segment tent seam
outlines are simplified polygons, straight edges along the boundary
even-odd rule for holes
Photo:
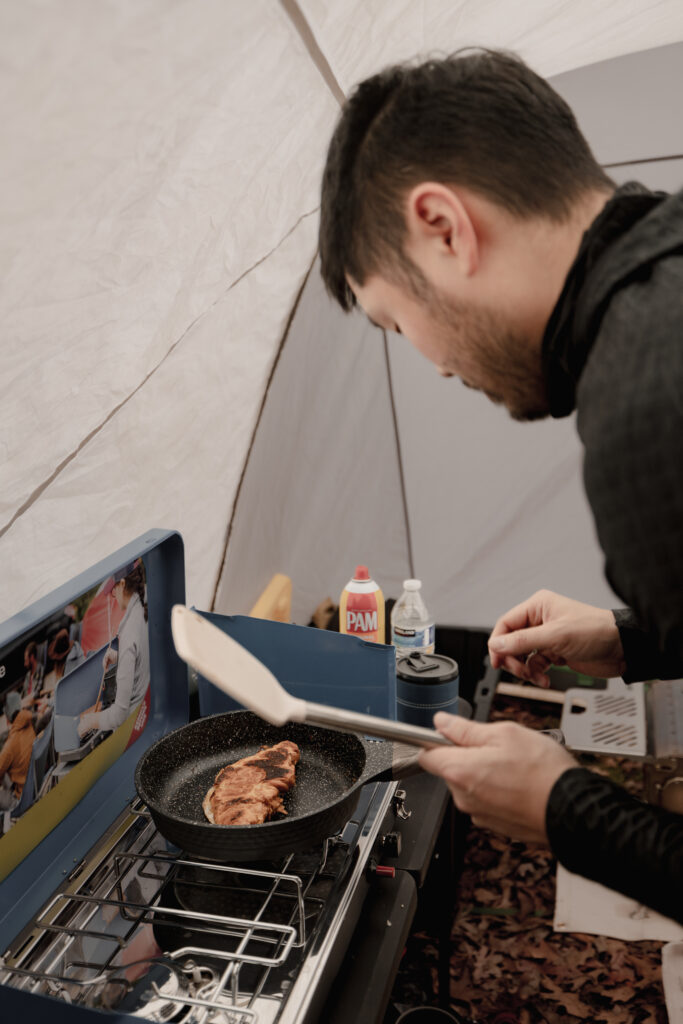
[[[412,543],[412,538],[408,508],[406,484],[404,471],[396,406],[394,393],[386,329],[382,332],[390,405],[393,423],[398,467],[401,496],[403,508],[408,556],[410,577],[415,578],[415,572]]]
[[[229,545],[234,526],[237,508],[256,438],[261,422],[273,380],[305,288],[317,258],[317,248],[313,259],[305,275],[292,307],[275,357],[270,372],[252,434],[233,502],[224,542],[222,554],[215,582],[209,610],[214,612],[218,597],[218,593],[222,580],[227,561]]]
[[[319,211],[319,205],[299,217],[295,223],[272,249],[239,276],[203,311],[192,321],[159,361],[125,398],[111,410],[102,422],[95,427],[79,443],[76,448],[63,459],[46,479],[39,484],[0,530],[1,539],[13,526],[35,503],[64,470],[80,453],[133,398],[157,372],[199,322],[207,315],[245,278],[275,253],[294,232],[304,220]]]
[[[683,153],[661,156],[640,158],[631,158],[627,160],[615,162],[605,163],[601,165],[604,169],[609,169],[617,167],[624,167],[632,165],[646,164],[658,162],[663,162],[683,159]]]
[[[297,0],[280,0],[281,7],[290,20],[300,39],[319,73],[340,107],[346,103],[346,96],[308,20],[302,10]]]

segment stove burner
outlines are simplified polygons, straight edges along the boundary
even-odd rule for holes
[[[133,986],[115,1008],[130,1015],[163,1024],[190,1024],[196,1017],[198,1007],[181,1002],[186,999],[211,999],[211,991],[219,981],[219,973],[207,966],[198,966],[190,959],[181,964],[177,964],[167,958],[156,960],[150,971]]]
[[[183,977],[178,974],[170,973],[165,981],[160,984],[154,982],[152,988],[153,994],[144,994],[143,999],[144,1003],[143,1007],[133,1012],[133,1016],[146,1018],[158,1022],[179,1022],[186,1021],[193,1011],[191,1007],[184,1009],[180,1007],[178,1003],[167,997],[174,996],[179,996],[188,990],[189,986]]]

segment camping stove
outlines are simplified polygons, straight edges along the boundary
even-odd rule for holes
[[[395,782],[365,786],[356,812],[341,833],[308,852],[290,855],[278,863],[218,864],[188,858],[161,838],[144,806],[135,800],[71,874],[3,955],[0,983],[31,993],[49,996],[66,1004],[156,1021],[189,1024],[264,1024],[317,1020],[322,1001],[336,974],[367,892],[371,873],[383,873],[371,857],[381,843],[382,830],[403,807],[395,795]]]
[[[401,783],[369,783],[361,789],[356,809],[342,830],[306,851],[288,854],[275,862],[218,863],[188,855],[161,836],[135,791],[135,769],[141,757],[158,739],[195,718],[236,710],[222,693],[200,677],[193,686],[173,646],[170,623],[172,605],[185,602],[183,543],[176,533],[153,530],[0,626],[0,677],[15,700],[26,700],[24,681],[27,648],[36,659],[50,647],[51,630],[62,629],[66,611],[76,618],[69,628],[84,657],[55,681],[50,714],[40,711],[24,788],[0,821],[0,1018],[29,1024],[85,1024],[107,1018],[118,1024],[143,1020],[173,1024],[347,1024],[380,1024],[448,803],[448,793],[442,781],[420,774]],[[308,628],[238,616],[211,615],[212,620],[263,661],[295,696],[389,717],[395,716],[395,660],[392,648]],[[109,605],[116,576],[144,566],[146,618],[138,643],[149,646],[150,679],[144,699],[130,708],[124,722],[109,731],[95,720],[96,738],[78,731],[80,714],[97,714],[115,628]]]

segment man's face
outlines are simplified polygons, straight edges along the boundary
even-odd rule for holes
[[[534,420],[549,414],[540,356],[519,328],[505,322],[504,314],[492,308],[483,308],[438,291],[430,284],[424,296],[419,298],[408,288],[397,285],[375,274],[362,285],[349,281],[358,302],[372,322],[383,328],[404,334],[417,350],[433,363],[443,376],[459,376],[466,386],[483,392],[494,403],[504,405],[516,420]]]

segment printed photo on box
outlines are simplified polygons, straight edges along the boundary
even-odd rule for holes
[[[150,670],[145,568],[142,559],[136,559],[0,652],[0,878],[3,874],[3,846],[22,821],[22,833],[30,831],[29,844],[34,845],[46,835],[45,822],[49,820],[53,826],[58,801],[61,816],[69,810],[119,753],[136,740],[146,725],[149,709]],[[53,813],[42,814],[36,807],[39,803]]]

